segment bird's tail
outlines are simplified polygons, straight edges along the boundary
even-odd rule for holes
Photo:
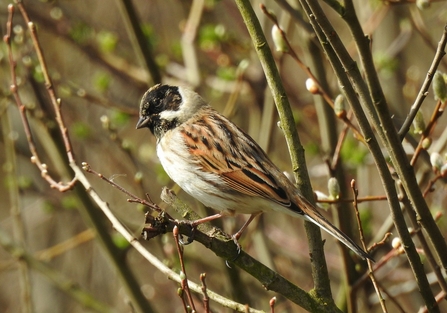
[[[374,259],[358,245],[350,238],[346,235],[340,230],[329,222],[325,217],[320,214],[312,204],[299,194],[298,196],[299,200],[296,201],[302,212],[296,212],[301,214],[304,219],[313,223],[323,229],[349,248],[363,259],[368,259],[374,262]]]

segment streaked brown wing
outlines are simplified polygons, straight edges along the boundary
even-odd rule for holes
[[[272,180],[263,173],[253,168],[248,169],[246,168],[239,170],[234,170],[230,172],[222,173],[222,177],[225,182],[234,189],[250,196],[259,196],[263,198],[268,199],[286,207],[290,207],[291,202],[286,192],[276,184],[276,181]]]
[[[207,118],[203,118],[194,125],[184,126],[181,131],[191,155],[204,171],[217,174],[221,177],[228,187],[238,192],[248,196],[261,197],[275,202],[285,207],[291,207],[291,201],[286,191],[278,182],[276,175],[283,175],[268,158],[261,148],[252,139],[233,124],[225,120],[219,115],[214,115]]]

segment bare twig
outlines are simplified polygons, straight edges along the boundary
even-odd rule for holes
[[[294,50],[289,41],[286,34],[282,29],[278,23],[276,17],[271,14],[265,6],[266,5],[261,4],[261,8],[264,14],[276,25],[280,32],[282,38],[288,46],[287,52],[297,63],[301,68],[308,76],[318,87],[314,94],[320,94],[325,100],[327,104],[334,108],[334,103],[332,99],[329,95],[324,89],[319,81],[312,72],[310,68],[304,64]],[[351,128],[355,135],[357,139],[365,143],[364,138],[355,125],[344,115],[339,116],[337,113],[337,117],[343,121],[347,125]]]
[[[7,188],[9,192],[10,204],[9,212],[10,211],[14,233],[14,239],[22,248],[26,247],[26,234],[24,222],[24,213],[22,208],[23,202],[20,192],[18,173],[17,157],[15,149],[14,140],[8,135],[12,133],[12,128],[8,111],[5,109],[0,115],[1,131],[3,135],[3,140],[5,156],[5,164],[9,164],[8,170],[4,169],[5,182],[7,182]],[[24,313],[30,313],[34,312],[32,292],[30,277],[30,271],[27,263],[22,260],[19,260],[18,265],[18,278],[20,289],[20,300],[22,304],[22,309]],[[8,8],[9,13],[8,20],[8,31],[10,35],[13,11],[12,4]]]
[[[145,67],[150,74],[151,78],[151,84],[161,83],[161,74],[153,56],[153,54],[141,28],[141,24],[138,17],[137,11],[134,7],[132,1],[120,0],[116,0],[116,2],[119,7],[124,21],[124,25],[126,29],[140,65]]]
[[[66,126],[60,109],[62,104],[61,99],[57,97],[52,80],[49,74],[47,65],[38,38],[35,24],[31,21],[25,8],[22,1],[16,1],[18,7],[29,29],[31,38],[33,42],[34,48],[41,66],[46,88],[55,112],[56,116],[56,120],[60,128],[61,134],[63,138],[66,152],[68,159],[69,163],[74,163],[74,157],[72,149],[72,145],[70,139],[68,135],[68,130]]]
[[[434,75],[442,59],[445,54],[445,48],[447,44],[447,24],[445,27],[437,48],[436,53],[430,66],[423,84],[414,103],[413,104],[408,115],[400,129],[398,134],[402,141],[409,130],[416,115],[420,108],[428,93],[429,88]]]
[[[203,298],[203,302],[205,310],[205,313],[209,313],[210,312],[209,303],[209,297],[207,293],[206,277],[206,273],[201,273],[200,276],[200,280],[202,285],[201,289],[202,289]]]
[[[367,202],[378,201],[386,201],[388,196],[382,195],[379,196],[370,196],[360,197],[356,199],[357,203]],[[342,198],[338,199],[317,199],[316,201],[319,203],[326,203],[330,204],[343,203],[351,203],[355,200],[352,198]]]
[[[276,301],[276,297],[273,297],[269,302],[270,309],[270,313],[274,313],[275,311],[274,306],[275,308]]]
[[[337,144],[334,150],[334,152],[332,157],[332,161],[331,163],[328,159],[328,165],[329,165],[331,169],[335,169],[340,159],[340,155],[343,144],[347,135],[349,129],[349,125],[345,124],[338,138]],[[347,119],[350,120],[350,116],[352,115],[352,109],[348,114]]]
[[[368,251],[372,251],[385,244],[389,237],[392,236],[392,233],[388,232],[386,233],[385,233],[384,237],[381,241],[373,243],[368,249]]]
[[[401,313],[406,313],[406,311],[402,306],[397,300],[395,296],[390,293],[378,280],[377,283],[380,289],[394,305],[398,308]]]
[[[11,44],[12,22],[14,6],[9,4],[8,8],[9,14],[8,18],[6,35],[4,36],[4,40],[7,46],[10,67],[11,79],[12,82],[10,88],[18,107],[30,151],[32,155],[31,160],[39,169],[43,178],[49,183],[51,187],[57,189],[62,192],[72,189],[77,180],[75,176],[70,182],[66,183],[57,182],[48,172],[48,166],[40,160],[32,134],[29,122],[26,113],[26,106],[24,105],[18,92],[17,76],[15,71],[16,65],[13,55]],[[34,24],[30,21],[21,3],[19,3],[19,7],[24,17],[28,24],[33,41],[35,45],[36,52],[38,52],[39,61],[43,62],[41,64],[45,79],[48,92],[52,96],[53,103],[56,112],[59,112],[59,117],[61,117],[59,108],[60,102],[54,97],[54,90],[49,79],[48,73],[37,38]],[[71,151],[71,145],[66,133],[67,129],[64,125],[64,130],[63,135],[67,153],[71,162],[74,160]],[[63,125],[63,119],[58,119],[59,122]]]
[[[354,202],[353,206],[356,213],[356,216],[359,229],[360,237],[363,247],[368,252],[365,240],[363,233],[363,230],[359,212],[358,208],[358,204],[356,199],[358,195],[358,190],[356,186],[355,180],[351,180],[351,187],[353,192]],[[376,281],[374,274],[374,272],[371,260],[367,259],[368,266],[369,272],[368,274],[378,296],[381,306],[383,312],[387,312],[385,301],[382,295],[379,287]]]
[[[438,120],[442,115],[444,111],[446,103],[444,103],[440,100],[438,100],[431,117],[424,131],[423,132],[421,137],[416,148],[412,158],[410,162],[411,165],[414,166],[420,153],[423,148],[423,141],[427,138],[429,138]]]
[[[131,193],[130,192],[113,181],[107,178],[103,175],[93,170],[89,164],[83,161],[82,165],[82,169],[87,172],[93,174],[97,176],[108,183],[112,186],[132,198],[127,200],[129,201],[127,202],[135,203],[139,203],[144,205],[157,212],[162,212],[162,209],[157,205],[151,201],[149,201],[142,199]]]
[[[445,172],[444,175],[442,173],[438,173],[434,178],[430,180],[427,186],[423,192],[423,196],[425,197],[429,194],[428,193],[433,191],[434,189],[434,184],[439,180],[445,177]]]
[[[443,290],[436,295],[435,299],[438,304],[445,300],[447,296],[447,293]],[[426,307],[428,306],[424,306],[417,312],[420,313],[426,313],[431,311]]]
[[[174,226],[173,230],[173,234],[176,245],[180,263],[182,272],[182,281],[181,283],[182,289],[186,294],[189,301],[189,304],[193,311],[194,312],[196,312],[195,305],[188,285],[188,281],[183,256],[183,248],[180,244],[179,237],[179,230],[177,226]]]
[[[442,273],[440,266],[437,262],[427,241],[424,234],[421,230],[421,226],[418,221],[416,213],[412,208],[409,200],[406,196],[405,191],[400,181],[397,183],[403,197],[402,203],[406,207],[406,211],[411,221],[412,225],[422,247],[424,254],[434,273],[438,281],[439,285],[444,292],[447,293],[447,283]]]

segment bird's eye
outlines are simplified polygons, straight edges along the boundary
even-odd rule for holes
[[[151,112],[156,114],[157,113],[161,113],[159,112],[163,111],[163,99],[158,98],[153,101],[152,101],[150,106],[151,108]]]

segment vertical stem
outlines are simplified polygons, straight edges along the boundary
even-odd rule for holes
[[[115,0],[123,17],[124,25],[126,29],[134,51],[139,62],[142,67],[143,65],[151,76],[151,83],[155,84],[161,82],[161,75],[157,65],[154,60],[152,51],[150,49],[147,41],[141,29],[140,25],[139,20],[134,7],[131,0]]]
[[[19,187],[17,179],[17,168],[14,142],[12,138],[10,137],[12,132],[7,110],[6,109],[0,117],[5,148],[5,164],[7,164],[8,171],[6,171],[10,201],[10,212],[12,219],[14,234],[14,239],[21,247],[25,247],[25,228],[23,222],[23,218],[22,211],[20,206]],[[25,261],[21,260],[18,263],[18,271],[21,294],[22,312],[27,313],[34,312],[31,290],[30,273],[28,265]]]
[[[394,167],[411,202],[413,207],[418,214],[419,221],[426,231],[439,257],[444,268],[447,269],[447,243],[435,221],[423,196],[415,176],[413,168],[408,160],[397,131],[394,126],[374,65],[370,48],[370,41],[364,34],[358,20],[351,0],[345,0],[346,12],[343,17],[346,21],[354,38],[362,63],[369,92],[362,100],[371,117],[377,115],[378,119],[374,118],[372,120],[390,156]],[[354,73],[361,79],[357,69]],[[363,84],[357,85],[363,89]],[[350,57],[344,60],[351,60]]]
[[[401,239],[406,253],[420,290],[425,302],[429,308],[435,312],[440,312],[432,293],[422,264],[406,225],[405,220],[401,211],[399,201],[394,183],[389,170],[368,121],[357,97],[357,93],[365,106],[369,114],[385,145],[390,149],[388,141],[383,138],[383,123],[379,123],[378,113],[372,109],[372,101],[362,77],[355,63],[349,55],[318,3],[308,0],[300,0],[307,13],[316,32],[326,51],[332,65],[340,81],[340,86],[343,86],[346,96],[352,107],[373,157],[375,161],[387,195],[394,223]],[[402,159],[406,159],[406,155]]]
[[[305,164],[304,149],[300,142],[293,117],[292,111],[279,74],[268,44],[256,15],[249,1],[247,0],[235,0],[244,21],[246,25],[266,76],[267,82],[272,92],[273,98],[275,102],[281,122],[281,128],[283,129],[291,158],[293,168],[298,186],[304,196],[314,203],[313,194],[310,184],[307,170]],[[324,255],[323,244],[319,228],[306,221],[305,228],[308,236],[311,259],[312,272],[315,288],[317,295],[323,298],[329,303],[333,303],[330,287],[327,266]]]

